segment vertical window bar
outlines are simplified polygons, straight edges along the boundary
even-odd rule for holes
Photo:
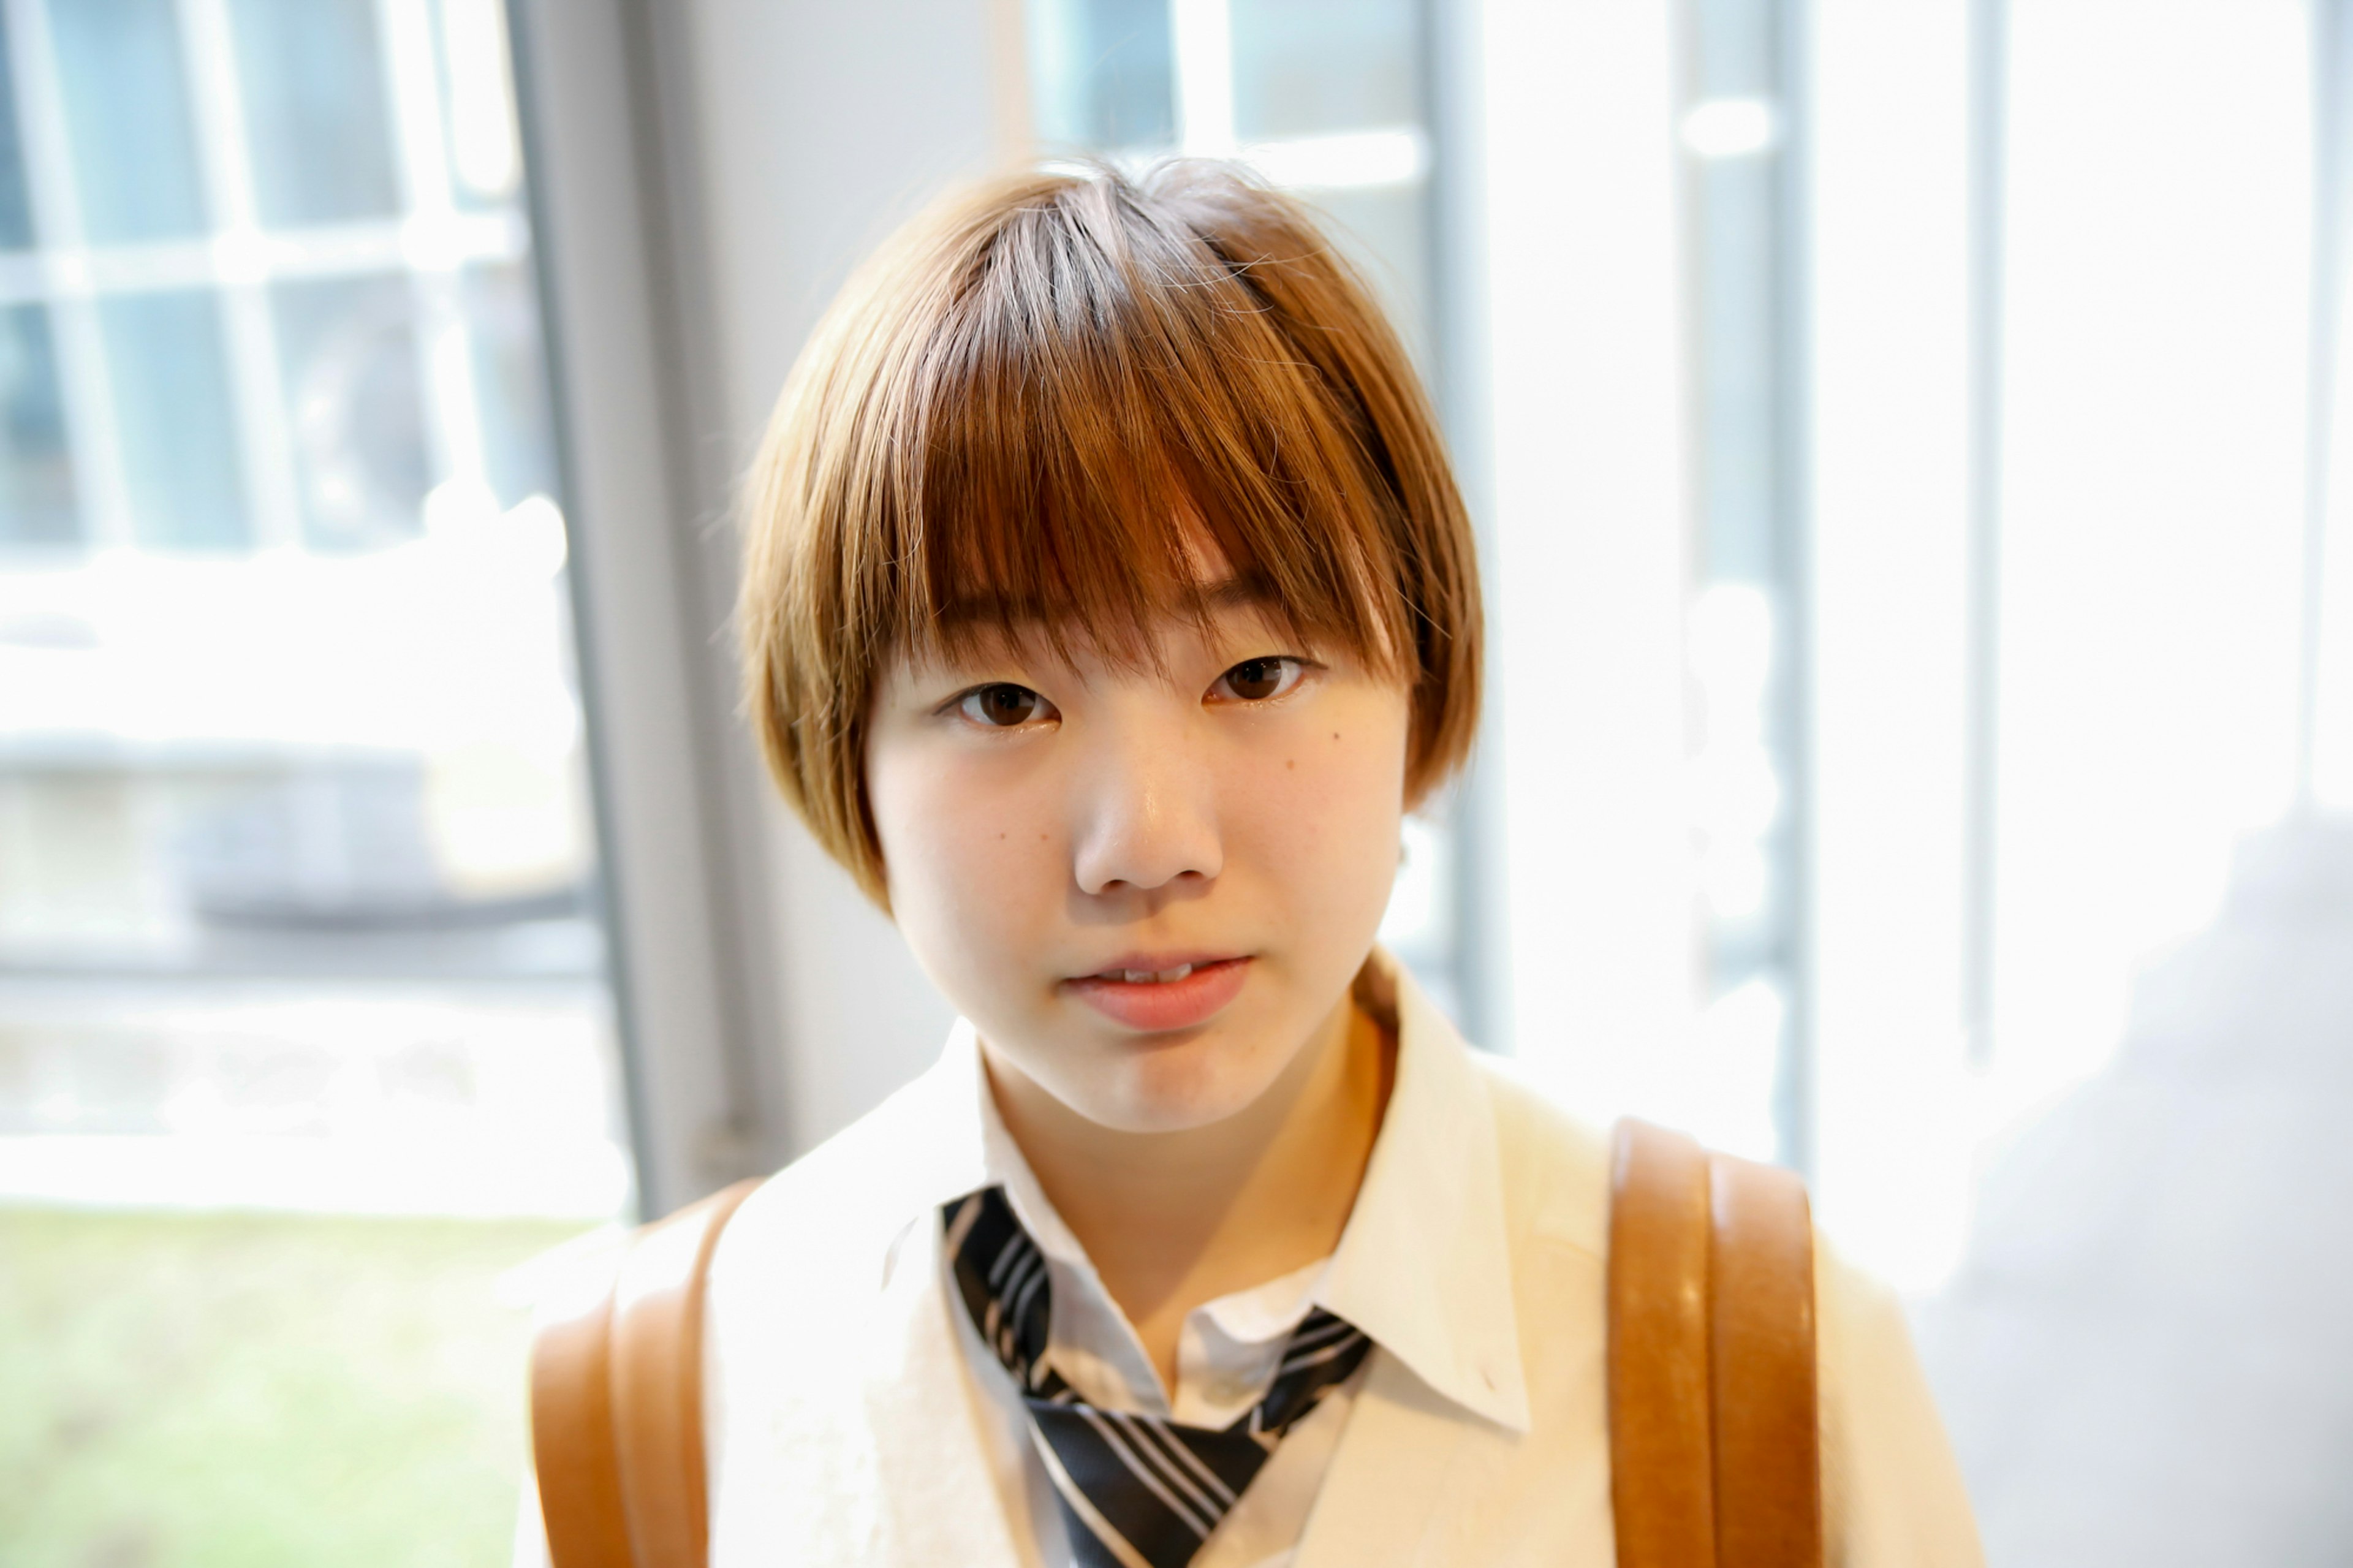
[[[2327,552],[2338,392],[2347,212],[2348,146],[2347,79],[2353,32],[2345,0],[2311,0],[2313,181],[2306,468],[2295,758],[2295,809],[2307,815],[2316,810],[2324,639],[2327,608]]]
[[[53,46],[43,0],[0,0],[12,47],[9,53],[18,114],[20,141],[44,289],[50,306],[53,340],[85,544],[121,548],[132,543],[131,508],[113,411],[105,353],[74,177]]]
[[[1229,156],[1236,148],[1230,0],[1172,0],[1169,7],[1180,146],[1188,156]]]
[[[2007,0],[1970,0],[1968,83],[1968,457],[1965,777],[1963,895],[1962,1020],[1968,1061],[1979,1072],[1990,1068],[1994,1047],[1994,942],[1998,770],[2004,305],[2003,293],[2006,135]]]
[[[7,66],[9,35],[4,13],[0,13],[0,252],[29,250],[34,244],[19,137],[12,70]]]
[[[459,297],[460,237],[438,98],[433,21],[426,0],[379,0],[378,14],[396,126],[396,146],[405,199],[404,244],[417,305],[417,343],[434,480],[486,484],[486,468],[471,367],[472,355]]]
[[[214,217],[213,257],[225,314],[228,371],[246,473],[250,536],[259,548],[297,548],[301,542],[301,510],[293,449],[280,379],[279,351],[267,290],[264,255],[227,0],[179,0],[179,20],[186,48],[201,171]]]
[[[1697,545],[1689,634],[1698,741],[1695,828],[1705,844],[1698,924],[1707,981],[1702,1030],[1710,1087],[1692,1086],[1723,1120],[1703,1134],[1805,1171],[1811,1159],[1810,805],[1807,713],[1808,512],[1802,154],[1803,0],[1686,0],[1680,9],[1684,188],[1689,226]]]
[[[1776,501],[1779,524],[1778,572],[1782,604],[1778,655],[1781,667],[1779,728],[1788,796],[1784,861],[1788,881],[1786,954],[1788,1005],[1775,1090],[1779,1151],[1782,1161],[1810,1180],[1815,1164],[1814,786],[1812,725],[1813,568],[1810,323],[1810,221],[1808,181],[1811,125],[1810,8],[1804,0],[1776,0],[1772,26],[1781,126],[1776,180],[1775,384]]]
[[[1500,558],[1494,530],[1484,342],[1478,162],[1484,153],[1480,130],[1484,111],[1478,10],[1452,0],[1425,0],[1417,9],[1423,46],[1421,91],[1432,157],[1427,200],[1434,313],[1432,383],[1490,584]],[[1461,1024],[1467,1037],[1489,1050],[1513,1054],[1506,932],[1502,917],[1504,847],[1501,841],[1500,771],[1495,763],[1500,716],[1490,703],[1480,739],[1451,805],[1449,823],[1454,839],[1451,944]],[[1492,626],[1499,596],[1491,584],[1485,601]]]

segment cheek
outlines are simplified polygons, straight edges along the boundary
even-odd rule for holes
[[[1345,704],[1328,704],[1317,718],[1286,731],[1279,747],[1253,761],[1254,778],[1233,796],[1232,837],[1249,844],[1252,858],[1267,870],[1284,902],[1302,913],[1322,911],[1319,923],[1335,921],[1351,940],[1368,903],[1375,924],[1395,878],[1401,817],[1407,727],[1402,699],[1374,691]]]
[[[1036,886],[1051,868],[1052,825],[1032,792],[1007,788],[986,760],[955,754],[892,757],[879,747],[869,762],[869,784],[895,918],[927,966],[965,967],[956,955],[979,948],[999,951],[1055,905],[1060,883]]]

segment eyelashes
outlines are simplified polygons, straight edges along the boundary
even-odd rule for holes
[[[971,721],[985,728],[1015,729],[1050,715],[1059,716],[1047,700],[1034,689],[1013,683],[996,682],[975,689],[956,699],[956,710]]]
[[[1224,695],[1228,700],[1249,703],[1271,701],[1295,689],[1306,673],[1306,661],[1296,656],[1276,655],[1249,658],[1227,669],[1210,688],[1210,696]]]
[[[1062,716],[1052,701],[1036,689],[1015,682],[995,681],[974,687],[951,699],[940,711],[954,714],[979,730],[1008,732],[1058,720]],[[1269,654],[1244,659],[1224,669],[1204,695],[1204,701],[1250,706],[1275,701],[1294,692],[1317,666],[1300,655]]]

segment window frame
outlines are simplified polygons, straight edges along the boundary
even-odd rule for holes
[[[693,432],[708,428],[714,391],[691,350],[695,325],[681,279],[696,276],[691,215],[678,209],[694,173],[675,123],[664,123],[664,71],[675,68],[681,19],[620,0],[509,0],[508,14],[561,479],[571,540],[575,604],[625,1100],[642,1215],[659,1215],[738,1178],[777,1168],[793,1153],[778,1038],[772,910],[765,890],[763,782],[726,697],[734,688],[725,626],[733,532],[706,525],[725,492],[698,456]]]

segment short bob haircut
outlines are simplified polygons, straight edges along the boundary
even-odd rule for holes
[[[744,571],[738,613],[746,705],[780,790],[831,854],[887,909],[887,876],[865,786],[864,750],[872,698],[892,657],[969,651],[994,631],[1037,636],[1060,653],[1077,643],[1149,664],[1155,624],[1205,613],[1199,542],[1213,539],[1230,572],[1262,592],[1269,612],[1309,642],[1341,647],[1409,688],[1412,710],[1406,799],[1417,803],[1462,763],[1476,727],[1482,629],[1472,536],[1430,409],[1400,342],[1358,277],[1299,204],[1226,164],[1176,161],[1137,179],[1106,167],[1022,174],[942,202],[893,237],[837,299],[788,378],[744,492]]]

